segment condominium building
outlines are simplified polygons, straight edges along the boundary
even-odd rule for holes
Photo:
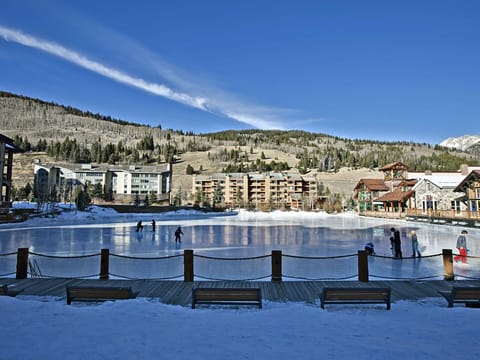
[[[316,178],[312,177],[305,177],[298,174],[290,173],[277,173],[261,174],[239,173],[224,173],[207,176],[203,175],[194,176],[192,190],[196,202],[210,205],[220,203],[228,207],[233,206],[252,207],[259,208],[263,207],[274,208],[313,208],[318,197],[318,182]]]
[[[140,166],[132,165],[128,166],[108,165],[80,164],[42,164],[35,161],[34,166],[35,181],[34,184],[34,189],[39,195],[48,196],[53,191],[60,193],[67,191],[71,191],[77,187],[82,186],[89,183],[93,186],[101,186],[102,192],[110,194],[113,200],[118,201],[130,201],[135,197],[142,196],[143,199],[148,195],[154,195],[158,201],[169,201],[170,197],[172,173],[171,166],[168,164],[162,167],[158,166]]]

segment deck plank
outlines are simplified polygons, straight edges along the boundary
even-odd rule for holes
[[[452,286],[480,286],[480,280],[464,280],[446,281],[442,280],[400,281],[371,281],[367,282],[349,281],[287,281],[283,282],[253,281],[201,281],[189,282],[165,280],[112,280],[52,278],[44,279],[36,278],[26,279],[0,278],[0,284],[6,284],[14,286],[16,290],[21,290],[19,297],[26,296],[49,296],[65,298],[65,287],[70,286],[130,286],[135,291],[139,291],[138,297],[157,299],[163,303],[184,306],[191,306],[191,295],[193,287],[257,287],[261,288],[263,300],[277,302],[298,302],[315,303],[323,287],[392,287],[392,301],[405,300],[417,300],[432,297],[440,297],[437,291],[449,291]]]

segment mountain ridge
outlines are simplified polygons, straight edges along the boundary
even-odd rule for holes
[[[478,164],[479,155],[439,146],[409,142],[393,142],[339,138],[334,136],[297,130],[284,131],[276,130],[228,130],[216,133],[202,134],[185,133],[181,130],[165,129],[132,123],[62,105],[0,91],[0,133],[32,145],[32,151],[41,140],[52,148],[64,149],[67,138],[69,147],[73,141],[84,152],[90,152],[95,144],[111,149],[128,148],[139,153],[139,157],[125,156],[116,162],[141,164],[156,163],[160,164],[170,161],[165,152],[174,153],[174,191],[185,192],[192,188],[192,174],[210,175],[221,172],[267,172],[271,164],[287,164],[289,171],[315,176],[333,192],[351,194],[353,188],[361,177],[382,177],[377,168],[389,163],[398,161],[406,163],[412,171],[456,171],[461,163]],[[28,181],[33,181],[31,170],[32,159],[23,159],[16,156],[23,165],[25,174],[19,182],[23,185]],[[43,162],[61,161],[62,152],[57,151],[50,156],[40,153],[31,154]],[[147,148],[141,147],[147,138],[152,144]],[[92,156],[90,161],[94,163],[96,158]]]

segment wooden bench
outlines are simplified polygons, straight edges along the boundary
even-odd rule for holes
[[[0,285],[0,296],[8,296],[15,297],[17,294],[21,292],[22,291],[15,290],[10,287],[10,289],[7,284],[3,284],[5,285]]]
[[[324,309],[324,304],[386,304],[386,309],[390,311],[391,305],[391,288],[371,288],[367,287],[359,288],[340,288],[324,287],[322,292],[320,295],[321,308]]]
[[[453,307],[455,303],[463,303],[467,306],[474,307],[480,307],[480,287],[465,287],[453,286],[451,291],[438,291],[448,302],[448,307]]]
[[[70,286],[66,288],[67,296],[67,304],[71,304],[72,301],[106,301],[110,300],[133,299],[138,295],[138,292],[134,293],[130,287],[107,287],[85,286]]]
[[[195,309],[195,306],[200,304],[207,305],[255,305],[262,309],[262,303],[261,288],[201,288],[197,287],[192,289],[192,309]]]

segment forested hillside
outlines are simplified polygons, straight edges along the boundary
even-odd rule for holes
[[[388,163],[399,161],[408,165],[411,171],[456,171],[462,163],[479,165],[479,152],[475,148],[471,153],[458,151],[439,146],[409,142],[384,142],[361,139],[345,139],[323,134],[295,131],[255,130],[228,131],[206,134],[195,134],[184,131],[141,125],[65,106],[0,91],[0,133],[13,138],[20,147],[29,152],[44,153],[47,160],[87,163],[152,164],[169,162],[174,164],[174,174],[177,178],[177,191],[190,191],[192,174],[210,174],[218,172],[277,171],[297,171],[303,174],[337,173],[342,169],[368,169],[372,171]],[[353,178],[352,183],[359,180]],[[352,185],[348,184],[345,191]]]

